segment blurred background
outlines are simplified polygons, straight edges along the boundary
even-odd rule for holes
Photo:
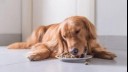
[[[110,38],[109,39],[111,40],[114,38],[120,38],[125,40],[124,43],[120,42],[120,40],[117,44],[119,43],[126,44],[127,32],[127,0],[0,0],[0,45],[3,46],[7,45],[13,42],[25,41],[28,36],[30,35],[33,30],[34,29],[41,25],[47,25],[60,22],[64,20],[65,18],[78,15],[87,17],[96,27],[97,28],[97,32],[99,36],[102,40],[103,41],[108,39],[108,37],[112,37]]]

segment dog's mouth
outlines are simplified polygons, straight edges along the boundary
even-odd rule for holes
[[[77,51],[77,54],[75,54],[71,52],[65,52],[61,54],[57,55],[57,57],[64,58],[83,58],[87,55],[88,49],[89,48],[85,48],[85,49],[82,54],[79,54]]]
[[[84,51],[84,53],[80,55],[73,55],[77,58],[83,58],[87,55],[88,51],[88,48],[85,48]]]
[[[85,54],[80,54],[82,55],[75,55],[76,58],[84,58],[85,56]]]

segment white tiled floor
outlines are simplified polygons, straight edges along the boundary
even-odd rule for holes
[[[62,62],[56,59],[52,59],[41,61],[34,62],[30,62],[25,56],[25,54],[30,50],[9,50],[5,48],[7,47],[0,47],[0,72],[127,72],[127,53],[126,51],[122,51],[116,50],[118,51],[112,51],[116,53],[118,57],[114,60],[110,60],[96,59],[91,59],[90,65],[84,65],[84,63],[83,62],[75,63],[70,63]]]

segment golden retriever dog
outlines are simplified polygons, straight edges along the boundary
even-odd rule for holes
[[[20,42],[14,43],[8,46],[8,48],[13,49],[26,49],[31,48],[31,50],[28,54],[27,57],[32,61],[36,61],[46,59],[51,57],[55,57],[55,56],[60,54],[63,53],[70,53],[74,55],[79,58],[85,57],[84,56],[84,54],[87,50],[87,54],[92,55],[95,57],[105,59],[113,60],[116,56],[115,54],[108,51],[97,42],[97,37],[96,30],[93,24],[86,18],[82,16],[73,16],[66,19],[62,22],[60,23],[54,24],[47,26],[41,26],[35,30],[34,30],[32,34],[28,39],[26,42]]]

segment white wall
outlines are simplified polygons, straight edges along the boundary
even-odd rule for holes
[[[97,0],[97,24],[98,34],[101,35],[113,35],[126,36],[127,34],[127,0]]]
[[[61,22],[62,21],[66,18],[70,16],[72,16],[76,15],[76,10],[75,10],[76,8],[75,3],[76,5],[75,0],[34,0],[33,3],[33,23],[34,27],[33,25],[34,28],[41,24],[45,25],[55,23]]]
[[[94,25],[95,23],[95,1],[97,0],[77,0],[77,15],[84,16],[86,16]]]
[[[0,34],[21,34],[21,0],[0,0]]]
[[[62,21],[66,18],[70,16],[79,15],[87,16],[93,23],[94,21],[94,5],[93,5],[95,0],[33,0],[33,28],[35,28],[39,26],[40,25],[46,25],[54,23],[57,23]]]
[[[21,41],[21,22],[22,24],[21,19],[21,0],[0,0],[0,46],[3,45],[1,46],[6,46],[12,43]]]
[[[33,22],[32,24],[33,20],[32,22],[33,18],[33,11],[32,13],[33,9],[32,10],[33,6],[32,5],[33,1],[31,0],[22,0],[22,41],[26,41],[26,40],[31,34],[32,30],[32,26]]]

